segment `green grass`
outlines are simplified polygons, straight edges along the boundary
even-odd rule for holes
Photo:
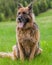
[[[14,60],[14,61],[8,58],[0,58],[0,65],[52,65],[52,9],[50,10],[46,11],[48,12],[43,13],[36,17],[37,24],[39,25],[40,33],[41,37],[40,42],[40,46],[43,50],[42,54],[38,56],[37,56],[30,62],[27,60],[26,60],[23,62],[22,62],[19,60]],[[1,22],[0,25],[0,51],[9,52],[7,51],[12,51],[12,47],[15,43],[16,45],[16,36],[15,38],[16,34],[16,29],[15,31],[16,26],[16,22],[15,21],[13,22]]]

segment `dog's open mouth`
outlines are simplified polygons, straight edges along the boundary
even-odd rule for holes
[[[23,28],[24,24],[25,23],[21,22],[19,24],[18,22],[18,27],[21,28]]]

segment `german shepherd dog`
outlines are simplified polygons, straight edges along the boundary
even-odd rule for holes
[[[35,23],[34,16],[32,8],[32,3],[30,4],[26,7],[24,7],[20,4],[18,4],[18,10],[16,20],[17,25],[16,26],[16,37],[17,43],[14,47],[13,45],[13,51],[9,53],[0,52],[0,57],[9,57],[13,59],[20,58],[20,60],[24,60],[25,58],[29,58],[27,59],[32,60],[33,59],[35,55],[40,54],[42,51],[41,47],[40,49],[39,47],[40,33],[39,32],[38,25]]]

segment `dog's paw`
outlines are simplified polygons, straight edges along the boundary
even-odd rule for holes
[[[40,48],[39,48],[36,54],[37,55],[41,54],[43,50]]]

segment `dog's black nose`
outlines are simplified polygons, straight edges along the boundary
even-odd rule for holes
[[[19,22],[22,22],[22,17],[20,15],[18,18]]]
[[[21,17],[18,17],[19,22],[21,19]]]

